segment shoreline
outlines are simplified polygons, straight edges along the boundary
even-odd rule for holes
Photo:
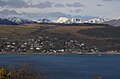
[[[13,52],[15,53],[11,52],[0,52],[0,56],[2,54],[6,55],[9,54],[21,55],[24,54],[28,55],[32,55],[37,54],[35,55],[39,54],[37,55],[43,54],[48,55],[46,54],[51,55],[53,54],[54,55],[62,55],[71,54],[84,55],[108,55],[106,54],[111,55],[120,55],[120,52],[95,52],[89,53],[91,52],[81,53],[39,53],[25,52]]]

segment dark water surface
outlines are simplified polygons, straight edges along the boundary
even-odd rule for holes
[[[96,76],[100,76],[104,79],[120,79],[120,55],[100,55],[102,56],[96,55],[76,55],[72,54],[62,55],[45,55],[41,54],[43,55],[0,55],[0,65],[13,65],[25,63],[30,63],[42,70],[46,75],[48,79],[92,79]]]

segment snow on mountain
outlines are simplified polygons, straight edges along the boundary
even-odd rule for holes
[[[8,20],[17,24],[27,24],[34,23],[32,20],[24,19],[19,18],[15,17],[11,18],[8,18]]]
[[[71,19],[72,23],[81,23],[81,20],[79,19],[73,18]]]
[[[5,19],[6,18],[0,18],[0,24],[8,24],[12,25],[19,24],[25,24],[40,23],[60,23],[67,24],[82,23],[96,23],[100,24],[98,23],[108,24],[112,26],[120,26],[120,18],[116,18],[111,20],[111,19],[96,18],[91,19],[87,21],[81,21],[81,19],[74,18],[70,18],[62,17],[58,18],[56,21],[52,21],[46,18],[33,21],[31,20],[25,19],[14,17],[13,18],[9,18]]]
[[[35,21],[35,22],[40,23],[52,23],[52,21],[48,19],[44,18],[45,19],[40,19]]]
[[[60,23],[64,23],[68,24],[73,23],[81,23],[81,21],[82,20],[73,18],[71,19],[72,18],[61,17],[55,22]]]
[[[115,17],[111,19],[109,20],[119,20],[120,18],[120,17]]]
[[[18,25],[14,22],[12,22],[7,19],[3,18],[0,18],[0,24],[11,25]]]
[[[105,19],[101,18],[94,18],[92,19],[91,19],[87,21],[83,21],[83,23],[101,23],[105,22]]]
[[[57,23],[70,23],[70,19],[65,17],[60,17],[57,21]]]
[[[100,18],[95,18],[85,21],[81,21],[81,19],[71,18],[73,19],[70,18],[62,17],[60,18],[55,22],[60,23],[68,23],[66,24],[75,23],[102,23],[109,20],[106,19]]]

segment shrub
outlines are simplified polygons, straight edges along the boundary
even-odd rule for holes
[[[31,67],[28,65],[21,65],[23,66],[16,67],[10,66],[12,67],[4,68],[0,68],[0,79],[46,79],[44,78],[42,73],[38,71],[35,71],[37,70],[33,68],[35,67]]]

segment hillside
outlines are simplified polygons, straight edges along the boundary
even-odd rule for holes
[[[94,26],[85,25],[81,26],[82,25],[78,26],[80,25],[76,26],[71,26],[67,25],[69,26],[58,26],[47,29],[46,29],[42,32],[48,36],[50,36],[51,39],[56,37],[61,40],[65,39],[66,40],[70,40],[70,39],[79,41],[80,42],[86,43],[87,46],[94,46],[98,47],[100,51],[117,50],[115,49],[119,50],[120,48],[119,49],[120,45],[120,28],[111,27],[107,26],[94,25]],[[33,33],[34,36],[38,34],[41,31],[38,31],[36,32]]]
[[[22,37],[23,38],[26,34],[31,32],[37,30],[38,29],[33,27],[32,29],[29,25],[23,25],[22,27],[21,25],[0,25],[0,37],[3,38],[5,37],[5,38],[19,38]],[[34,25],[33,25],[34,26]],[[25,27],[24,27],[25,26]]]
[[[14,47],[21,46],[22,42],[25,47],[24,48],[20,47],[20,50],[15,50],[13,51],[30,52],[44,52],[42,53],[59,52],[61,53],[66,52],[72,52],[70,53],[76,52],[74,53],[81,52],[89,52],[106,51],[119,51],[120,47],[120,28],[116,27],[112,27],[98,24],[93,25],[85,24],[78,25],[72,24],[74,25],[65,24],[67,25],[59,24],[31,24],[27,25],[16,25],[12,26],[8,25],[0,25],[0,38],[7,38],[7,41],[11,41],[16,42],[17,40],[17,46]],[[10,50],[12,49],[7,48]],[[2,42],[0,43],[3,44]],[[0,40],[2,41],[4,40]]]
[[[116,39],[114,38],[119,39],[120,37],[120,27],[106,27],[102,28],[94,28],[90,29],[92,28],[88,29],[84,29],[79,31],[78,33],[90,36],[98,38],[107,38]]]

